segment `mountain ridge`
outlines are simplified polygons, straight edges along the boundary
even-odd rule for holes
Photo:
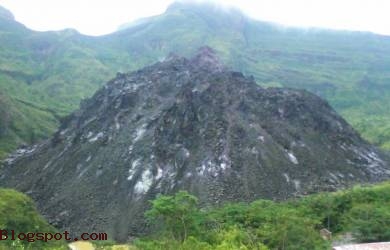
[[[142,214],[157,194],[171,194],[182,189],[188,190],[197,195],[203,205],[218,204],[230,201],[252,201],[259,198],[282,199],[327,190],[335,190],[360,182],[378,182],[389,177],[390,173],[387,156],[366,142],[330,106],[327,102],[306,91],[281,88],[263,88],[256,84],[253,77],[245,77],[242,73],[230,70],[221,63],[211,48],[202,48],[196,56],[189,58],[172,55],[163,61],[133,72],[118,75],[95,93],[93,97],[82,102],[79,109],[63,120],[61,127],[50,140],[30,148],[21,149],[14,155],[6,160],[0,176],[0,185],[13,188],[31,195],[37,203],[40,211],[56,227],[77,233],[85,231],[104,231],[123,242],[130,235],[144,234],[148,229]]]
[[[211,8],[201,4],[194,6],[181,3],[180,8],[176,7],[141,24],[112,34],[100,37],[88,37],[71,30],[48,32],[35,32],[16,22],[8,20],[0,25],[0,29],[3,33],[0,39],[0,91],[9,99],[9,104],[21,114],[13,118],[5,134],[0,140],[6,146],[0,146],[0,157],[3,157],[22,143],[34,143],[47,137],[54,132],[59,124],[59,117],[67,115],[76,108],[81,100],[90,96],[117,72],[125,72],[137,69],[164,58],[168,53],[172,52],[191,57],[199,46],[208,45],[214,48],[225,63],[235,70],[254,76],[258,83],[264,87],[288,87],[308,90],[324,98],[371,142],[384,148],[390,149],[389,112],[387,108],[390,98],[389,75],[386,70],[390,61],[385,55],[390,52],[390,38],[367,33],[317,30],[302,31],[294,28],[282,28],[238,15],[233,15],[219,10],[207,11]],[[54,110],[56,115],[43,111],[44,109]],[[40,109],[33,108],[23,103],[31,103]]]
[[[2,18],[10,20],[15,20],[15,18],[11,11],[9,11],[9,10],[5,8],[0,5],[0,18]]]

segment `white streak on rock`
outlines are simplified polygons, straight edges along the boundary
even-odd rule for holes
[[[116,118],[114,119],[115,121],[115,126],[117,130],[119,130],[121,126],[120,125],[119,121],[118,120],[118,115],[114,117]]]
[[[89,131],[86,137],[87,137],[87,139],[92,137],[93,136],[93,132]]]
[[[293,180],[294,186],[296,190],[300,190],[300,186],[301,182],[298,180]]]
[[[89,142],[95,142],[104,136],[104,133],[103,132],[99,132],[97,135],[90,139],[89,138]]]
[[[334,174],[333,173],[329,173],[329,174],[333,180],[338,181],[338,177]]]
[[[88,167],[86,167],[78,176],[77,178],[79,179],[88,171]]]
[[[131,154],[132,154],[133,150],[133,145],[130,145],[128,149],[128,153]]]
[[[288,152],[287,150],[287,154],[290,160],[293,164],[298,164],[298,161],[294,154],[292,152]]]
[[[132,162],[131,168],[129,170],[129,174],[127,180],[131,180],[133,177],[136,171],[136,169],[140,162],[140,159],[136,159],[136,160]]]
[[[137,194],[143,194],[147,192],[152,184],[153,179],[150,170],[147,170],[143,172],[143,173],[140,180],[138,181],[134,187],[134,192]]]
[[[155,177],[157,180],[162,178],[163,174],[163,170],[160,168],[158,168],[156,177]]]
[[[137,128],[136,132],[135,133],[134,142],[135,142],[141,139],[146,131],[145,126],[146,128],[146,124],[143,124],[141,127]]]
[[[283,173],[284,178],[285,178],[287,183],[290,183],[290,179],[287,173]]]
[[[186,158],[190,157],[190,152],[185,148],[184,147],[185,153],[185,157],[188,157]]]
[[[201,175],[205,175],[204,174],[206,170],[206,165],[205,164],[201,164],[203,165],[198,169],[198,173]]]

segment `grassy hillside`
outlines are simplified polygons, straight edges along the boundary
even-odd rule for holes
[[[194,53],[199,46],[208,45],[215,48],[225,62],[235,69],[254,76],[258,82],[264,86],[280,86],[307,89],[327,99],[333,107],[370,141],[386,149],[390,149],[390,76],[388,69],[390,65],[390,37],[376,35],[369,33],[312,29],[306,30],[282,27],[249,19],[237,10],[222,10],[212,5],[202,4],[176,3],[169,7],[166,13],[139,21],[113,34],[99,37],[90,37],[82,35],[73,30],[66,30],[55,32],[33,32],[15,21],[10,13],[3,9],[0,10],[0,83],[1,101],[10,108],[0,107],[4,115],[0,136],[0,157],[14,148],[22,142],[31,143],[49,136],[58,125],[58,118],[77,108],[80,100],[90,96],[118,71],[123,72],[134,70],[162,59],[170,52],[186,55]]]
[[[88,49],[83,43],[87,38],[71,30],[67,30],[59,32],[35,32],[28,29],[11,19],[4,18],[0,16],[0,111],[1,115],[0,120],[1,129],[0,138],[0,157],[11,151],[20,143],[32,143],[49,136],[58,127],[58,119],[77,108],[80,100],[89,96],[106,81],[111,78],[114,71],[103,65],[96,57],[95,52]]]
[[[22,144],[26,142],[34,142],[50,134],[56,127],[57,121],[51,112],[44,108],[40,108],[31,104],[14,99],[0,92],[0,159],[6,156],[6,153],[13,150],[15,145]]]
[[[32,200],[26,196],[16,191],[9,189],[0,189],[0,229],[9,231],[9,239],[0,241],[0,250],[13,249],[67,249],[64,241],[50,241],[46,242],[42,241],[34,241],[34,242],[11,240],[11,230],[14,230],[16,236],[20,233],[38,232],[49,233],[54,233],[57,231],[45,221],[38,213]]]

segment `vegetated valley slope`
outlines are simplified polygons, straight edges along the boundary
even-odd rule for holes
[[[47,241],[49,242],[40,241],[30,242],[26,240],[25,241],[11,240],[12,236],[11,230],[13,230],[16,239],[19,233],[36,232],[56,233],[56,229],[47,223],[44,219],[38,212],[35,205],[31,199],[31,198],[14,190],[0,188],[0,220],[1,230],[5,230],[8,231],[8,239],[5,239],[6,233],[2,232],[2,239],[0,242],[0,249],[8,250],[9,249],[40,249],[44,250],[51,249],[56,249],[57,250],[66,249],[66,241]]]
[[[0,135],[0,158],[21,143],[32,143],[49,136],[57,128],[60,118],[77,108],[80,100],[90,96],[101,86],[118,72],[128,72],[162,59],[171,51],[187,56],[193,55],[198,47],[208,45],[214,48],[225,63],[236,70],[253,76],[261,86],[274,86],[306,89],[324,98],[369,141],[388,149],[390,148],[390,77],[388,69],[390,65],[390,38],[369,33],[312,29],[301,29],[281,27],[273,24],[252,20],[236,9],[224,10],[211,4],[174,3],[161,15],[143,19],[130,25],[124,25],[122,30],[106,36],[92,37],[82,35],[73,30],[67,30],[52,32],[35,32],[15,21],[11,13],[4,9],[0,9],[0,83],[1,103],[5,100],[9,109],[2,109],[8,117]]]
[[[54,226],[76,233],[105,231],[119,240],[126,240],[129,234],[139,234],[145,231],[143,213],[149,205],[148,201],[160,193],[171,193],[183,189],[188,190],[199,197],[203,205],[218,204],[228,201],[250,201],[260,198],[281,199],[324,190],[334,190],[359,182],[374,182],[387,179],[390,175],[388,160],[385,155],[369,144],[321,98],[306,91],[283,88],[261,88],[252,78],[226,68],[211,49],[206,47],[191,59],[171,55],[164,61],[128,74],[120,74],[80,105],[80,109],[64,119],[60,128],[50,140],[26,149],[7,159],[0,175],[0,184],[29,194],[37,202],[39,209]]]

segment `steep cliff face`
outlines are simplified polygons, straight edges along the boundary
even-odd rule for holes
[[[252,78],[230,71],[221,64],[210,48],[202,48],[194,58],[187,59],[172,54],[164,61],[128,74],[119,74],[92,97],[82,103],[80,109],[64,120],[61,127],[51,140],[28,149],[21,149],[12,157],[6,160],[0,176],[0,185],[15,188],[31,195],[38,204],[40,211],[56,226],[76,233],[83,231],[103,231],[120,240],[144,231],[143,214],[148,205],[148,201],[160,193],[171,193],[184,188],[197,195],[203,204],[215,204],[227,201],[249,201],[259,198],[282,199],[311,192],[341,188],[355,182],[375,182],[389,177],[390,173],[386,156],[368,144],[322,99],[305,91],[276,88],[263,89],[256,84]]]

